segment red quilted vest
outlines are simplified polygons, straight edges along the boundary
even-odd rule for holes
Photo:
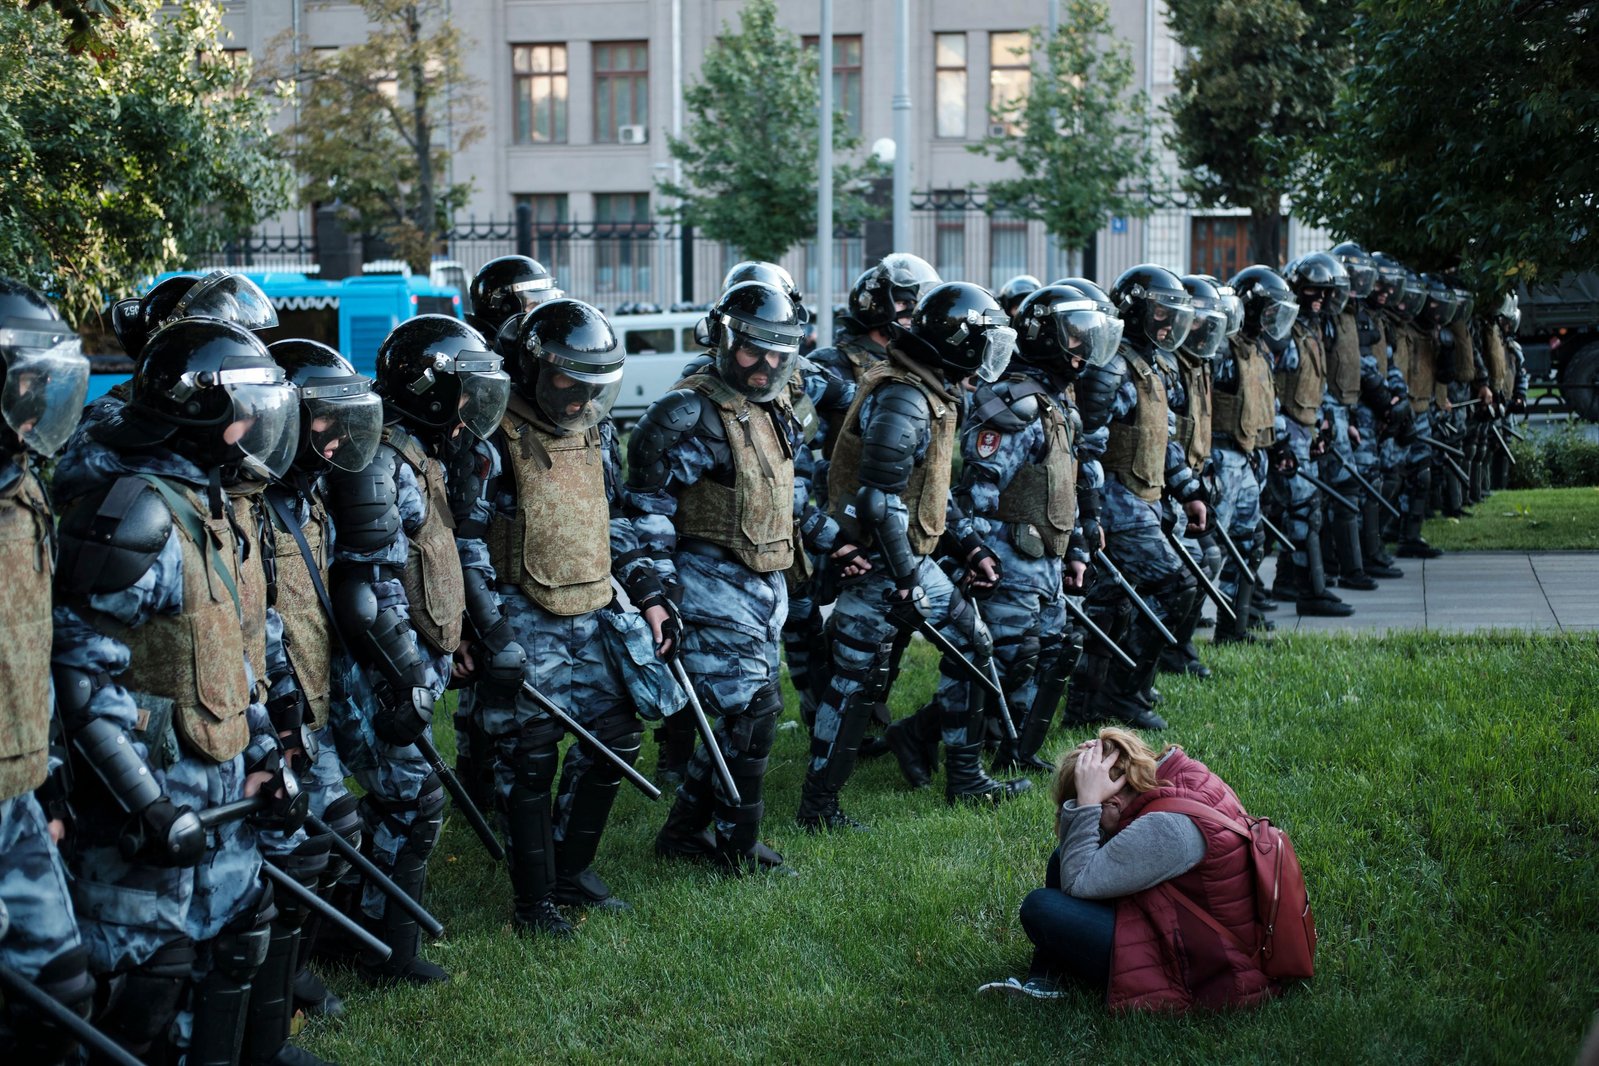
[[[1118,900],[1108,996],[1110,1008],[1183,1011],[1196,1007],[1215,1009],[1255,1004],[1276,994],[1278,987],[1252,960],[1170,897],[1173,889],[1181,890],[1247,945],[1256,941],[1254,887],[1244,837],[1206,822],[1194,822],[1206,840],[1206,854],[1199,864],[1176,879]],[[1164,785],[1138,795],[1124,808],[1121,824],[1124,828],[1149,805],[1163,798],[1181,797],[1204,803],[1237,820],[1247,815],[1231,788],[1201,763],[1177,749],[1164,760],[1157,773]]]

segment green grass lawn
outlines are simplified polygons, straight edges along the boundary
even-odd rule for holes
[[[455,974],[444,987],[376,992],[335,971],[350,1011],[342,1021],[313,1024],[308,1046],[342,1063],[837,1061],[1029,1063],[1569,1063],[1599,1001],[1599,654],[1592,638],[1442,637],[1337,638],[1318,635],[1209,652],[1215,682],[1165,681],[1171,729],[1163,735],[1222,773],[1254,813],[1271,816],[1292,833],[1307,877],[1321,938],[1316,981],[1257,1011],[1224,1016],[1112,1016],[1087,992],[1053,1003],[977,1000],[979,982],[1024,970],[1030,947],[1015,918],[1021,897],[1041,883],[1054,821],[1043,787],[997,810],[949,809],[938,792],[905,792],[891,759],[863,763],[844,794],[846,808],[874,831],[810,838],[792,826],[806,744],[798,726],[781,731],[769,774],[768,835],[801,876],[737,880],[652,858],[649,845],[666,809],[624,788],[598,866],[636,914],[591,917],[572,943],[529,942],[508,932],[509,886],[454,814],[435,859],[430,905],[450,929],[427,953]],[[933,658],[918,640],[893,700],[899,714],[917,706],[934,685]],[[1088,734],[1053,734],[1052,750]]]
[[[1433,518],[1425,524],[1423,535],[1432,544],[1447,550],[1599,550],[1599,487],[1499,491],[1472,509],[1474,513],[1463,519]]]

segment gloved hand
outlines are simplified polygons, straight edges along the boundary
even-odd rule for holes
[[[131,820],[119,842],[119,849],[124,859],[131,861],[137,858],[165,867],[192,867],[198,865],[205,855],[205,832],[197,814],[187,806],[177,806],[167,796],[161,796]]]

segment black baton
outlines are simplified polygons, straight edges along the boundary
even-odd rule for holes
[[[8,966],[0,963],[0,983],[10,996],[26,1002],[41,1013],[48,1016],[55,1025],[70,1032],[80,1041],[99,1055],[121,1066],[140,1066],[139,1061],[105,1034]]]
[[[350,842],[334,831],[319,816],[309,815],[305,824],[319,835],[327,837],[333,850],[338,852],[367,880],[385,894],[391,902],[397,904],[414,918],[430,937],[438,938],[444,935],[444,926],[406,891],[396,884]]]
[[[1093,553],[1094,561],[1104,568],[1107,574],[1145,618],[1153,625],[1167,644],[1176,648],[1179,643],[1154,611],[1112,562],[1102,549],[1096,549]]]
[[[977,683],[1004,706],[1004,690],[986,673],[969,660],[930,620],[920,614],[907,600],[899,602],[890,607],[890,619],[902,629],[912,629],[920,633],[950,662],[958,666],[968,679]]]
[[[1236,610],[1210,579],[1173,530],[1165,530],[1167,539],[1181,560],[1198,582],[1206,595],[1232,620],[1237,621]]]
[[[505,860],[505,852],[483,815],[473,802],[459,779],[424,733],[417,736],[413,742],[433,771],[441,780],[450,794],[457,808],[463,815],[492,858],[497,862]]]
[[[1095,623],[1091,619],[1083,608],[1069,597],[1063,597],[1063,602],[1067,610],[1084,628],[1087,633],[1102,643],[1108,649],[1129,669],[1137,669],[1137,663]]]
[[[541,709],[584,743],[591,747],[623,773],[636,787],[652,800],[661,799],[662,791],[641,774],[630,764],[612,749],[602,742],[555,703],[536,689],[531,683],[524,679],[521,683],[521,691]]]
[[[679,658],[674,655],[670,661],[674,674],[687,695],[689,706],[694,717],[697,728],[718,776],[728,793],[728,797],[734,806],[742,806],[742,798],[730,771],[708,718],[689,677]]]
[[[263,860],[260,868],[261,876],[272,883],[280,891],[295,898],[301,905],[321,915],[326,921],[330,921],[378,957],[378,961],[386,961],[392,956],[392,949],[359,924],[335,908],[292,876]]]

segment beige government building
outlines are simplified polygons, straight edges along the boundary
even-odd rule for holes
[[[665,135],[684,123],[681,87],[696,78],[706,49],[724,23],[737,23],[740,0],[449,0],[450,18],[465,38],[485,135],[453,159],[451,180],[473,182],[470,203],[457,217],[457,236],[441,254],[472,272],[485,259],[515,250],[511,220],[519,203],[531,207],[537,256],[550,260],[568,291],[602,304],[710,299],[734,252],[705,240],[689,240],[664,218],[668,204],[655,183],[673,172]],[[1017,273],[1044,274],[1052,261],[1065,271],[1065,252],[1051,259],[1042,225],[983,211],[981,190],[1006,167],[968,150],[990,131],[989,105],[1026,89],[1025,31],[1047,21],[1047,0],[909,0],[911,133],[908,147],[913,201],[911,250],[933,262],[943,275],[996,287]],[[1150,260],[1185,270],[1227,274],[1244,265],[1247,243],[1242,212],[1164,209],[1146,219],[1110,218],[1086,257],[1085,270],[1105,283],[1129,265]],[[834,0],[834,99],[867,150],[893,134],[895,0]],[[258,54],[296,27],[309,48],[333,48],[361,41],[366,29],[357,5],[316,0],[229,0],[225,5],[226,47]],[[1173,91],[1173,71],[1180,58],[1157,0],[1110,0],[1111,22],[1131,49],[1138,81],[1157,103]],[[866,239],[842,234],[835,242],[832,294],[836,300],[866,262]],[[813,41],[820,24],[820,0],[778,0],[781,23]],[[784,260],[809,297],[820,292],[812,245],[795,248]],[[1289,221],[1289,256],[1324,245],[1326,236]],[[276,219],[262,230],[313,232],[310,210]]]

